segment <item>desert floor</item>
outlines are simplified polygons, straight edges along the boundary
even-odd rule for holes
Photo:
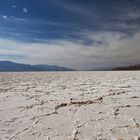
[[[0,73],[0,140],[96,140],[100,139],[115,140],[140,140],[140,72],[120,72],[114,71],[116,72],[44,72],[12,73]]]

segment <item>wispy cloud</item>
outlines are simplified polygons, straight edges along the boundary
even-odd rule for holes
[[[17,6],[15,5],[11,5],[12,8],[17,8]]]
[[[9,28],[17,30],[16,34],[17,33],[21,33],[19,38],[22,38],[25,30],[25,35],[27,32],[27,30],[33,30],[37,32],[40,31],[39,34],[28,32],[28,39],[31,39],[31,41],[38,39],[46,39],[50,38],[55,39],[69,38],[71,39],[75,38],[79,38],[83,39],[83,37],[74,32],[80,32],[80,33],[85,31],[100,32],[106,31],[107,32],[119,32],[124,33],[128,36],[131,36],[140,31],[140,12],[138,2],[134,1],[131,2],[127,0],[123,1],[114,1],[116,0],[108,1],[90,1],[86,2],[86,1],[79,2],[72,0],[73,1],[55,0],[41,0],[36,3],[39,4],[34,6],[41,10],[37,14],[36,8],[25,5],[14,5],[11,7],[17,7],[16,11],[12,9],[17,15],[10,15],[0,18],[0,26]],[[28,7],[32,11],[28,14]],[[32,5],[35,1],[31,0]],[[17,14],[17,9],[19,10],[19,14]]]
[[[4,19],[5,19],[9,18],[5,15],[2,15],[3,20]]]
[[[80,5],[70,3],[69,1],[69,3],[64,1],[63,2],[61,1],[53,0],[49,1],[54,4],[60,8],[61,8],[74,14],[81,15],[82,15],[83,18],[89,17],[93,17],[94,15],[95,14],[90,12],[92,11],[88,11],[90,10],[85,7]]]
[[[28,13],[28,9],[26,8],[24,8],[22,9],[24,13]]]

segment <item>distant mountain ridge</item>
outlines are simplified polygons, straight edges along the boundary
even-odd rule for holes
[[[135,65],[123,67],[119,67],[112,69],[115,70],[140,70],[140,64],[136,65]]]
[[[75,70],[66,67],[62,67],[53,65],[44,65],[46,64],[42,65],[38,65],[22,64],[16,63],[9,61],[0,61],[0,71],[6,72],[15,71],[73,71]]]

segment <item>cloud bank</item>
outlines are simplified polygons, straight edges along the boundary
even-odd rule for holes
[[[139,62],[140,58],[140,45],[139,47],[140,41],[140,33],[137,34],[130,38],[124,38],[124,34],[120,33],[101,32],[103,33],[85,33],[85,36],[89,39],[91,43],[88,44],[88,45],[84,42],[80,40],[52,40],[45,42],[45,41],[41,43],[28,43],[15,41],[7,39],[0,39],[0,46],[4,46],[0,48],[0,55],[6,55],[7,59],[9,59],[13,61],[26,63],[41,64],[51,64],[69,67],[81,70],[103,69],[112,67],[121,66],[140,63]],[[12,56],[18,56],[18,59]]]

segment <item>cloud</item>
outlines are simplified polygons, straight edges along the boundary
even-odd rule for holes
[[[61,2],[63,1],[54,0],[49,1],[54,4],[58,7],[70,12],[81,16],[81,14],[83,18],[88,17],[92,17],[96,14],[92,13],[90,12],[92,11],[88,11],[90,10],[85,7],[86,6],[82,6],[79,4],[75,4],[68,2],[63,2],[65,1]]]
[[[26,43],[5,39],[0,39],[0,50],[0,54],[7,55],[7,54],[12,55],[25,56],[18,59],[16,59],[16,57],[11,58],[10,60],[18,62],[38,64],[50,64],[64,66],[82,70],[96,69],[100,69],[108,67],[124,66],[125,65],[135,64],[139,63],[140,57],[140,48],[139,46],[140,42],[139,37],[140,39],[140,33],[137,34],[130,38],[128,38],[122,39],[123,34],[121,33],[101,32],[103,33],[86,33],[85,36],[94,42],[102,41],[103,43],[100,47],[94,43],[88,46],[81,41],[63,40],[55,40],[45,41],[41,43]],[[2,59],[1,55],[0,59]]]
[[[4,58],[4,56],[8,57],[10,60],[22,62],[27,63],[33,63],[35,64],[40,63],[53,64],[65,66],[78,69],[91,69],[120,66],[132,64],[139,63],[140,57],[139,53],[140,53],[139,41],[140,35],[140,2],[136,0],[134,1],[127,0],[119,1],[113,0],[99,1],[95,0],[91,1],[83,1],[79,2],[74,0],[69,1],[59,0],[41,0],[37,2],[38,4],[34,5],[35,1],[31,0],[28,8],[33,9],[29,17],[25,18],[25,13],[28,13],[28,10],[25,5],[19,8],[21,12],[18,15],[17,10],[12,9],[12,13],[6,16],[0,14],[0,59]],[[39,13],[35,10],[38,8]],[[22,57],[16,57],[17,56],[24,56]],[[13,8],[17,6],[12,6]]]
[[[24,8],[22,9],[24,13],[28,13],[28,9],[26,8]]]
[[[27,39],[32,42],[33,40],[40,39],[60,39],[64,38],[75,39],[75,38],[80,39],[84,39],[85,44],[89,44],[93,41],[88,40],[82,36],[77,33],[86,31],[97,32],[104,32],[102,31],[111,32],[119,32],[124,33],[128,36],[132,36],[136,33],[140,31],[140,10],[139,6],[140,2],[133,1],[131,2],[127,0],[120,1],[110,0],[112,1],[105,0],[107,1],[99,1],[95,0],[91,1],[83,1],[79,2],[74,0],[69,1],[59,0],[43,0],[37,1],[31,0],[29,5],[23,5],[19,6],[17,2],[17,10],[11,9],[12,11],[6,20],[0,18],[0,28],[4,28],[3,30],[7,33],[7,37],[14,29],[14,34],[18,34],[18,38],[25,41]],[[27,8],[31,9],[30,17],[29,15],[27,18],[25,13],[29,13]],[[23,11],[18,14],[18,10]],[[30,32],[30,30],[34,30],[34,33]],[[5,30],[6,26],[9,30]],[[39,12],[36,11],[37,8]],[[0,34],[2,32],[0,29]],[[36,29],[36,34],[35,32]]]
[[[12,8],[17,8],[17,6],[15,5],[11,5]]]
[[[7,19],[8,17],[5,15],[2,16],[3,19]]]

